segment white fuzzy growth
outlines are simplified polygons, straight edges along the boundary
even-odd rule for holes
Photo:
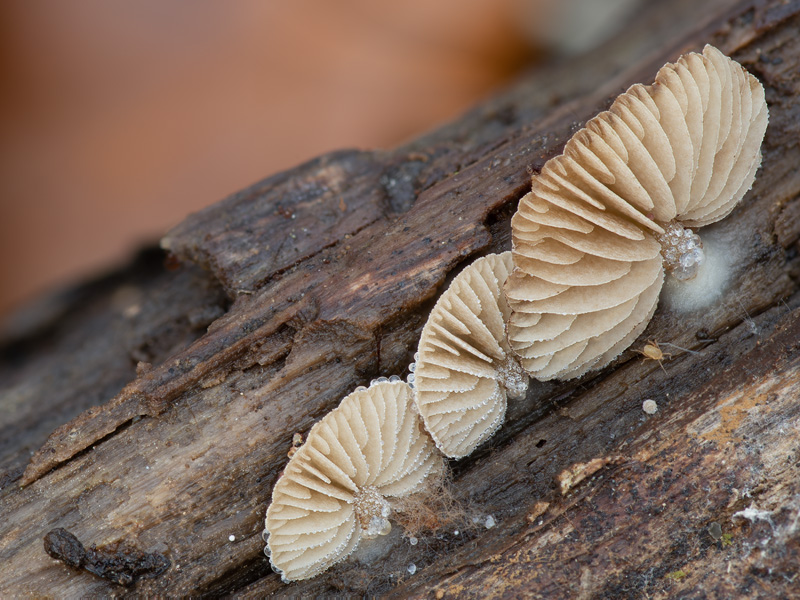
[[[772,513],[768,511],[756,509],[753,505],[741,511],[736,512],[732,515],[731,520],[739,518],[748,520],[754,523],[758,521],[762,521],[767,522],[774,530],[774,524],[772,518]]]
[[[662,299],[667,309],[682,313],[696,311],[709,307],[719,300],[726,288],[737,266],[746,251],[746,247],[742,242],[740,233],[733,228],[721,225],[704,228],[700,231],[706,260],[700,266],[695,278],[681,282],[668,275],[665,280],[662,295]]]

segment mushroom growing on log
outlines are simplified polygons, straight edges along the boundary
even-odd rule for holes
[[[422,331],[412,375],[415,401],[426,428],[442,452],[451,458],[463,458],[491,436],[504,421],[508,397],[517,400],[524,398],[528,385],[528,378],[511,352],[506,339],[506,322],[511,312],[501,290],[512,268],[511,252],[481,257],[461,271],[436,303]]]
[[[148,250],[126,269],[33,307],[4,346],[0,374],[0,596],[108,596],[126,591],[110,581],[68,566],[44,552],[43,538],[58,527],[98,549],[128,546],[169,559],[170,567],[155,577],[138,579],[131,589],[141,595],[383,594],[388,597],[537,596],[554,598],[667,596],[788,597],[800,555],[800,535],[795,527],[800,483],[797,439],[800,344],[799,294],[800,165],[800,3],[791,0],[649,2],[621,35],[589,55],[534,70],[513,87],[452,124],[392,151],[333,153],[272,177],[189,218],[166,236],[165,245],[183,266],[165,271],[161,253]],[[451,489],[455,517],[431,521],[415,545],[398,534],[384,537],[380,552],[354,556],[313,579],[283,585],[262,553],[263,515],[294,433],[306,432],[349,391],[379,374],[398,374],[410,362],[421,328],[448,275],[479,254],[509,249],[509,220],[536,173],[586,121],[634,82],[647,81],[662,64],[711,43],[743,65],[763,83],[770,112],[760,178],[725,222],[708,228],[738,251],[727,286],[713,304],[696,313],[659,308],[643,335],[692,350],[660,366],[629,352],[590,379],[532,384],[524,400],[509,403],[505,424],[486,447],[455,464]],[[602,465],[561,495],[558,476],[576,465]],[[656,401],[659,410],[650,416],[641,409],[644,398]]]
[[[411,410],[413,392],[406,382],[386,380],[354,391],[312,428],[305,443],[295,452],[275,486],[266,518],[267,553],[274,568],[286,582],[313,577],[346,557],[356,549],[361,539],[371,539],[388,534],[391,528],[392,499],[423,492],[428,478],[439,478],[443,471],[443,457],[421,426],[419,415]]]
[[[702,241],[682,224],[710,225],[730,213],[752,185],[761,157],[760,147],[767,126],[768,112],[762,85],[740,65],[708,44],[701,53],[689,53],[660,69],[652,85],[635,84],[615,99],[610,108],[592,119],[568,141],[562,154],[548,161],[533,179],[533,190],[523,198],[511,224],[515,270],[505,286],[512,312],[508,338],[526,370],[537,379],[568,379],[605,366],[627,348],[645,328],[655,310],[665,273],[680,281],[696,278],[703,262]]]

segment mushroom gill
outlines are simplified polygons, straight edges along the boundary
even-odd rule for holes
[[[511,352],[506,339],[506,322],[511,312],[502,292],[503,285],[513,265],[510,251],[500,254],[490,254],[473,262],[456,277],[435,305],[422,331],[414,374],[414,398],[425,425],[440,450],[449,457],[460,458],[469,454],[499,428],[505,416],[507,394],[516,399],[525,395],[529,379]]]
[[[562,154],[548,161],[533,179],[531,192],[522,199],[512,222],[514,270],[504,288],[512,311],[508,327],[509,343],[525,369],[540,380],[572,378],[609,363],[641,333],[655,310],[665,271],[680,279],[693,278],[703,259],[702,242],[689,227],[701,227],[725,217],[751,187],[761,159],[760,150],[768,119],[763,87],[742,66],[709,45],[701,53],[690,53],[660,69],[652,86],[633,85],[568,141]]]
[[[292,457],[274,488],[265,521],[266,549],[273,567],[286,582],[314,577],[351,553],[361,540],[387,534],[391,527],[388,519],[392,510],[391,499],[406,496],[420,489],[427,477],[443,473],[444,460],[422,428],[417,413],[413,410],[411,389],[406,383],[385,381],[359,389],[344,398],[338,407],[313,426],[306,441]]]

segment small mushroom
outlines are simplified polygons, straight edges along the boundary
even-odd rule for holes
[[[490,254],[473,262],[458,275],[436,303],[422,332],[414,375],[414,397],[426,427],[441,451],[449,457],[460,458],[469,454],[496,431],[504,420],[507,395],[516,398],[524,397],[529,378],[516,360],[507,343],[505,323],[510,315],[510,310],[502,292],[503,285],[513,265],[510,251],[500,254]]]
[[[593,118],[567,142],[563,154],[548,161],[532,182],[532,191],[523,198],[512,221],[514,270],[504,287],[512,312],[508,329],[509,341],[525,369],[539,380],[572,378],[609,363],[643,331],[656,306],[666,271],[677,279],[692,279],[703,260],[702,241],[689,227],[702,227],[727,215],[751,186],[761,159],[760,146],[768,122],[763,86],[740,65],[709,45],[702,54],[691,53],[660,69],[652,86],[634,85],[616,99],[610,109]]]
[[[443,473],[443,458],[422,428],[418,415],[413,409],[411,388],[404,382],[385,381],[359,389],[344,398],[338,407],[313,426],[306,441],[294,454],[274,488],[266,517],[267,552],[273,567],[286,582],[314,577],[351,553],[362,538],[368,539],[387,534],[392,527],[388,519],[392,511],[391,499],[406,496],[421,489],[427,477]]]

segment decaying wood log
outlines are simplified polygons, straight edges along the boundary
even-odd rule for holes
[[[522,596],[556,598],[718,597],[778,598],[800,593],[800,369],[800,297],[798,293],[800,213],[800,2],[779,0],[651,2],[624,35],[587,57],[544,68],[451,125],[394,151],[333,153],[262,182],[187,219],[163,241],[172,256],[165,270],[160,252],[146,251],[127,269],[37,306],[7,334],[0,371],[0,595],[70,596],[238,593],[243,596],[383,593],[394,597]],[[506,425],[480,451],[453,465],[452,479],[411,543],[400,527],[316,579],[286,586],[270,570],[261,539],[265,509],[295,432],[304,432],[347,393],[377,375],[402,374],[413,353],[422,324],[446,278],[478,254],[510,247],[509,219],[534,172],[578,127],[633,82],[650,82],[661,64],[708,42],[734,57],[764,82],[770,111],[762,171],[742,205],[715,230],[739,256],[729,284],[713,307],[698,314],[660,308],[643,337],[678,346],[660,365],[628,350],[611,368],[571,383],[535,383],[524,401],[510,404]],[[114,557],[113,572],[132,589],[86,571],[70,547]],[[641,409],[644,399],[654,399],[659,409],[651,416]],[[123,571],[142,559],[155,569]]]

